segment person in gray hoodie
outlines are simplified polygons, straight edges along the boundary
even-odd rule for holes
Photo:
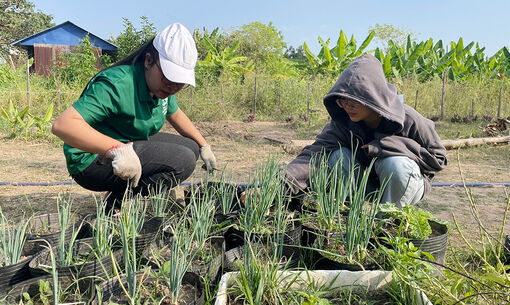
[[[418,202],[431,188],[431,180],[436,172],[444,169],[447,165],[446,151],[434,127],[434,123],[400,100],[395,86],[386,81],[381,63],[372,55],[363,55],[354,60],[342,73],[324,99],[324,104],[331,117],[331,121],[326,125],[313,144],[305,147],[302,151],[288,166],[286,170],[287,182],[295,195],[309,186],[309,167],[313,154],[324,153],[329,154],[329,165],[333,165],[343,156],[341,162],[344,174],[349,172],[353,156],[356,165],[364,171],[375,157],[375,162],[371,173],[373,188],[377,188],[382,181],[388,180],[381,203],[393,203],[400,207]]]

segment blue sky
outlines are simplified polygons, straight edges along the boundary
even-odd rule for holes
[[[189,30],[206,28],[210,30],[215,28],[228,29],[255,21],[266,23],[272,22],[282,33],[287,44],[296,47],[305,41],[315,53],[320,49],[316,37],[331,38],[332,44],[336,42],[341,29],[349,36],[353,34],[359,44],[367,36],[369,27],[377,24],[390,24],[411,30],[418,34],[418,42],[432,37],[435,42],[441,38],[444,42],[456,41],[462,36],[465,44],[474,41],[486,47],[486,54],[491,55],[504,46],[509,46],[508,21],[510,10],[510,1],[506,0],[483,1],[467,0],[430,0],[426,1],[408,0],[320,1],[287,0],[217,1],[196,0],[178,1],[146,0],[142,1],[124,0],[90,0],[84,1],[66,0],[32,0],[36,9],[52,15],[56,25],[68,20],[98,36],[106,39],[120,34],[123,30],[122,16],[130,19],[136,27],[140,28],[140,16],[145,16],[160,30],[170,23],[179,22],[185,25]]]

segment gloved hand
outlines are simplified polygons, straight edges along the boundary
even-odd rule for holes
[[[136,187],[138,183],[141,176],[142,170],[140,161],[136,153],[133,148],[133,143],[127,143],[111,149],[107,151],[106,156],[111,159],[113,159],[112,164],[114,174],[124,180],[130,180],[131,187]]]
[[[206,166],[208,171],[212,171],[212,170],[216,169],[216,159],[213,153],[209,144],[205,144],[207,145],[200,148],[200,156]]]

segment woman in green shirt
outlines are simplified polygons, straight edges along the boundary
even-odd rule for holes
[[[89,83],[78,100],[61,114],[53,124],[52,132],[64,141],[64,153],[66,158],[68,171],[76,182],[84,188],[95,191],[109,191],[108,208],[118,207],[129,184],[134,192],[146,195],[150,186],[160,183],[173,187],[190,176],[195,168],[196,161],[200,155],[208,170],[216,168],[216,160],[210,146],[185,113],[180,110],[174,95],[186,85],[195,86],[194,68],[197,60],[197,51],[192,35],[182,24],[174,23],[167,27],[153,39],[124,59],[97,74]],[[159,132],[166,119],[181,136]]]

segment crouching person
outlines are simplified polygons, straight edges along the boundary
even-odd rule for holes
[[[337,161],[341,162],[343,177],[347,176],[353,164],[362,171],[368,167],[371,161],[375,158],[368,189],[375,190],[384,181],[388,181],[380,203],[393,203],[399,207],[415,204],[423,198],[431,189],[431,180],[436,172],[445,168],[447,164],[446,151],[435,129],[433,122],[425,118],[400,100],[395,86],[386,81],[381,64],[373,55],[363,55],[352,62],[341,75],[324,99],[324,104],[332,120],[326,125],[313,144],[306,147],[287,167],[287,179],[295,194],[309,186],[309,168],[313,154],[324,153],[329,155],[329,163],[332,167]]]

